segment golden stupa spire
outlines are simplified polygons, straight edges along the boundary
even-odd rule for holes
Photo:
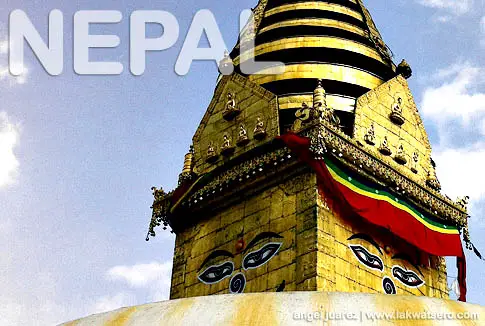
[[[396,68],[391,59],[391,53],[383,41],[369,13],[361,1],[302,1],[260,0],[253,13],[255,21],[255,61],[279,61],[286,64],[286,72],[278,75],[250,75],[250,79],[279,96],[280,109],[298,109],[302,102],[309,102],[317,79],[323,80],[328,99],[336,110],[349,111],[355,103],[355,99],[395,76]],[[237,45],[231,54],[238,72],[240,63],[239,48]],[[271,73],[273,68],[267,68],[261,73]]]

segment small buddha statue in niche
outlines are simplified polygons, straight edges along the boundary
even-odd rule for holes
[[[217,160],[217,156],[218,156],[213,146],[213,142],[209,143],[207,151],[207,157],[206,161],[210,163],[211,163]]]
[[[375,134],[374,123],[372,123],[369,128],[365,136],[364,135],[364,140],[370,145],[374,146],[375,144]]]
[[[232,146],[230,137],[226,134],[224,134],[223,138],[223,142],[221,148],[222,154],[225,155],[231,154],[234,150],[234,147]]]
[[[300,109],[299,109],[295,112],[295,116],[301,123],[299,124],[308,122],[313,118],[312,115],[313,109],[312,109],[308,106],[306,102],[303,102]]]
[[[398,164],[405,165],[407,162],[407,160],[403,145],[401,143],[398,148],[398,150],[394,158],[394,159]]]
[[[441,185],[437,177],[436,172],[436,164],[432,158],[430,160],[431,165],[431,169],[429,170],[428,171],[426,183],[427,186],[436,191],[440,191],[441,189]]]
[[[401,114],[402,114],[402,98],[400,97],[399,96],[396,102],[395,101],[392,107],[393,112],[395,112]]]
[[[225,108],[223,112],[223,116],[225,120],[230,121],[240,113],[240,111],[237,107],[237,106],[234,93],[228,92],[227,96],[227,100]]]
[[[249,144],[249,139],[247,133],[247,132],[243,124],[240,125],[238,140],[237,143],[238,146],[242,146],[247,144],[248,142]]]
[[[405,122],[404,118],[402,114],[403,110],[402,105],[403,107],[403,101],[401,97],[398,97],[397,99],[392,105],[391,109],[390,120],[394,123],[400,126]]]
[[[417,152],[414,152],[413,155],[413,164],[411,168],[411,171],[416,174],[418,173],[418,169],[419,155]]]
[[[226,106],[226,110],[230,110],[229,111],[237,109],[236,108],[236,103],[233,94],[229,92],[227,95],[228,100]]]
[[[387,136],[385,136],[379,148],[379,151],[384,155],[388,156],[392,154],[392,152],[388,145],[388,143]]]
[[[266,133],[263,120],[262,121],[261,117],[257,117],[257,120],[256,125],[254,131],[254,138],[260,140],[266,137]]]

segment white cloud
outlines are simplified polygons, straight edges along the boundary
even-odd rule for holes
[[[471,197],[472,203],[477,201],[485,195],[485,174],[483,170],[485,159],[485,144],[480,144],[473,148],[465,149],[447,149],[440,151],[433,155],[437,165],[437,172],[443,188],[443,192],[454,199],[459,196],[468,195]]]
[[[131,266],[115,266],[108,270],[107,275],[108,279],[118,281],[124,281],[134,288],[143,288],[151,286],[155,283],[162,283],[165,285],[170,285],[170,280],[169,278],[171,273],[172,263],[168,262],[160,263],[156,262],[152,262],[147,264],[138,264]]]
[[[417,0],[421,5],[432,8],[443,10],[455,15],[461,15],[466,13],[470,11],[473,5],[474,1],[472,0]]]
[[[466,131],[478,128],[481,129],[485,120],[485,93],[479,90],[485,83],[484,75],[485,69],[479,67],[473,66],[468,63],[459,63],[439,71],[432,77],[431,82],[437,82],[438,86],[431,86],[425,89],[421,105],[421,111],[425,117],[432,120],[438,129],[441,143],[442,146],[446,146],[448,141],[453,135],[447,127],[446,122],[453,122],[454,126]]]
[[[482,137],[485,133],[485,93],[480,90],[485,84],[483,68],[466,63],[458,63],[436,72],[430,80],[430,86],[424,90],[421,106],[421,111],[425,119],[432,122],[439,136],[439,141],[433,152],[433,157],[437,164],[437,173],[443,188],[443,192],[454,199],[459,196],[469,195],[472,200],[472,204],[485,196],[485,173],[483,173],[483,167],[485,160],[485,142]]]
[[[19,164],[14,152],[14,149],[18,142],[19,132],[19,126],[12,123],[6,113],[7,112],[0,112],[0,188],[14,182],[18,172]]]
[[[158,262],[154,262],[143,264],[137,264],[129,266],[120,265],[110,268],[106,273],[106,278],[111,281],[116,282],[121,282],[127,284],[130,288],[139,290],[136,292],[140,293],[140,290],[144,290],[146,294],[146,298],[148,302],[167,300],[169,296],[171,280],[172,262],[168,261],[162,263]],[[114,310],[123,306],[135,304],[133,299],[125,292],[112,296],[103,297],[98,301],[94,310],[99,312],[100,311]]]

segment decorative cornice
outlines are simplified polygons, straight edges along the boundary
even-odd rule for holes
[[[284,147],[284,148],[277,149],[252,158],[241,163],[216,175],[205,185],[198,190],[187,199],[186,204],[195,205],[199,203],[209,196],[214,196],[224,191],[227,186],[237,183],[239,184],[259,175],[269,169],[273,169],[281,163],[292,159],[292,154],[288,148]]]
[[[173,232],[174,226],[174,220],[179,214],[179,210],[185,210],[188,208],[192,210],[202,207],[206,201],[218,197],[223,198],[230,189],[234,189],[240,186],[248,183],[270,172],[274,172],[284,164],[294,163],[296,159],[287,147],[277,147],[272,146],[263,153],[254,155],[248,159],[229,168],[219,169],[213,172],[209,173],[198,179],[200,182],[196,181],[181,199],[177,198],[178,203],[174,203],[173,191],[167,194],[162,189],[152,188],[154,197],[154,201],[152,207],[152,216],[146,240],[149,241],[150,236],[155,237],[155,228],[163,224],[163,230],[165,230],[170,226]]]
[[[299,133],[310,138],[312,144],[321,144],[318,152],[324,151],[331,154],[361,175],[366,176],[374,181],[389,188],[403,196],[407,197],[421,208],[438,218],[446,220],[458,226],[463,232],[464,238],[468,245],[469,240],[468,225],[468,215],[465,209],[446,197],[431,188],[426,188],[411,180],[381,160],[362,149],[353,139],[324,121],[319,124],[315,124]],[[313,145],[314,149],[319,145]]]

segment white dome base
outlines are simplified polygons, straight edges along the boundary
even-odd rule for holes
[[[64,324],[68,326],[79,326],[112,325],[120,326],[177,325],[282,325],[354,325],[408,325],[412,323],[419,325],[485,325],[485,307],[449,300],[437,299],[426,297],[357,293],[297,292],[277,292],[272,293],[255,293],[198,297],[166,301],[125,308],[84,318]]]

